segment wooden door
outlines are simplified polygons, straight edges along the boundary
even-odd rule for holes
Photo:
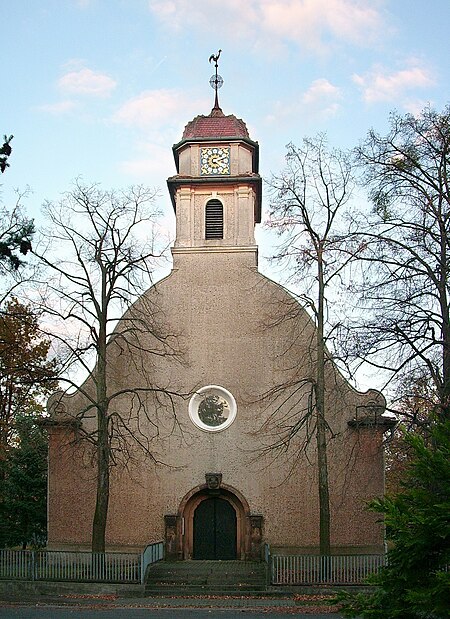
[[[235,510],[229,502],[219,497],[212,497],[204,500],[199,504],[194,513],[194,525],[193,558],[200,560],[233,560],[237,558],[236,544],[237,532],[237,523]]]

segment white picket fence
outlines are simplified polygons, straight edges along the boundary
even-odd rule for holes
[[[270,555],[271,584],[276,585],[356,585],[363,584],[367,577],[377,572],[385,563],[385,555],[343,555],[329,556],[307,555]]]
[[[101,553],[39,550],[33,551],[0,550],[0,579],[17,580],[32,580],[86,582],[130,583],[143,583],[147,567],[152,563],[163,559],[164,549],[164,542],[156,542],[147,546],[142,553],[121,553],[109,552]]]

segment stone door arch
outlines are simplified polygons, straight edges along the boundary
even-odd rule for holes
[[[204,502],[212,498],[217,498],[228,503],[236,515],[236,548],[235,559],[261,559],[262,529],[262,516],[250,514],[250,508],[244,496],[232,487],[222,484],[217,488],[211,488],[207,483],[194,488],[183,497],[176,515],[165,517],[166,558],[186,560],[194,558],[194,519],[197,508]]]

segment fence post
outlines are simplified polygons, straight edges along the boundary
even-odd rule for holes
[[[35,555],[35,551],[29,551],[30,553],[29,575],[30,579],[33,581],[37,580],[36,575],[36,566]]]
[[[266,586],[271,584],[273,579],[272,572],[272,564],[271,557],[270,546],[268,543],[264,543],[264,552],[265,570],[266,582]]]

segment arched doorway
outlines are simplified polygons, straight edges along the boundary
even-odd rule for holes
[[[221,484],[220,488],[212,489],[205,484],[192,489],[182,500],[177,514],[170,522],[166,516],[166,548],[171,556],[182,559],[215,560],[249,559],[252,555],[252,521],[248,504],[245,498],[234,488]]]
[[[198,504],[194,512],[193,521],[193,559],[200,560],[235,560],[237,556],[237,518],[235,509],[229,501],[219,497],[214,496],[206,498]]]

